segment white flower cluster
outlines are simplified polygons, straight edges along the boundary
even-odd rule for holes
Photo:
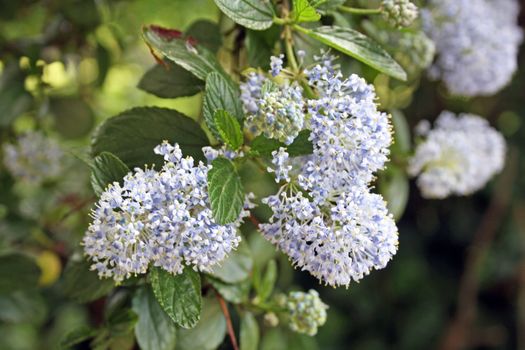
[[[29,132],[19,137],[16,144],[5,144],[3,149],[4,163],[9,172],[16,178],[26,182],[38,185],[48,179],[54,178],[60,175],[62,168],[62,164],[64,154],[59,145],[53,140],[44,136],[41,132]]]
[[[522,40],[522,32],[517,23],[519,8],[518,2],[514,0],[431,0],[429,8],[421,12],[422,16],[424,29],[436,45],[438,56],[436,61],[429,73],[432,78],[443,80],[451,93],[464,96],[492,95],[500,90],[509,83],[517,67],[518,48]]]
[[[242,212],[238,221],[227,225],[219,225],[214,221],[209,204],[207,189],[207,174],[210,167],[200,162],[196,166],[192,157],[183,157],[178,144],[173,146],[165,142],[154,149],[156,153],[164,156],[165,163],[160,171],[136,169],[125,177],[122,185],[115,182],[106,189],[92,213],[93,220],[83,240],[84,250],[94,263],[91,267],[98,271],[99,277],[110,277],[119,282],[133,275],[146,273],[149,265],[158,266],[173,274],[180,274],[186,264],[200,271],[210,271],[212,267],[224,259],[231,250],[236,248],[240,241],[237,231],[241,218],[247,215],[246,211]]]
[[[313,154],[299,159],[288,159],[288,154],[284,148],[273,152],[273,161],[276,180],[285,182],[278,193],[262,200],[272,209],[273,214],[268,223],[259,225],[263,235],[289,256],[293,263],[325,283],[334,286],[347,285],[353,280],[357,281],[374,269],[382,269],[396,252],[398,240],[396,225],[381,196],[370,192],[369,185],[375,171],[382,169],[389,153],[388,148],[392,142],[389,116],[376,110],[374,88],[355,75],[342,80],[342,74],[333,67],[331,58],[325,56],[322,63],[306,72],[311,86],[320,95],[318,99],[307,100],[310,135],[309,139],[313,145]]]
[[[417,19],[418,15],[418,10],[417,6],[408,0],[383,0],[381,8],[383,17],[394,27],[400,28],[409,26]]]
[[[296,82],[292,83],[286,80],[280,85],[267,78],[263,74],[251,72],[248,76],[246,82],[241,84],[241,98],[247,117],[245,123],[246,127],[255,135],[263,134],[267,137],[276,139],[287,144],[291,144],[300,131],[303,129],[305,117],[304,110],[305,105],[302,96],[302,89]],[[283,63],[282,56],[272,58],[270,74],[273,78],[281,72]]]
[[[313,290],[309,290],[308,293],[300,292],[299,291],[291,292],[282,301],[283,307],[285,307],[288,312],[290,329],[296,332],[306,334],[310,336],[316,335],[319,327],[325,324],[327,317],[327,312],[328,306],[322,302],[317,291]]]
[[[491,127],[486,120],[478,116],[470,114],[462,114],[457,117],[452,112],[444,111],[436,120],[434,129],[430,130],[426,123],[419,126],[419,132],[426,136],[426,140],[417,146],[415,155],[410,160],[408,171],[413,176],[418,176],[417,183],[424,197],[429,198],[444,198],[451,195],[468,195],[483,187],[495,174],[501,171],[504,165],[506,149],[505,141],[501,134]]]

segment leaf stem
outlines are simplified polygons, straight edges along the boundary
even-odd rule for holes
[[[291,67],[296,74],[299,70],[299,67],[297,62],[293,48],[293,43],[291,27],[287,26],[284,29],[284,36],[286,52],[287,57]]]
[[[342,12],[344,12],[359,15],[370,15],[377,14],[381,13],[381,8],[373,9],[368,9],[356,8],[344,6],[340,6],[338,9]]]
[[[238,344],[237,341],[233,327],[229,311],[228,312],[228,307],[225,301],[220,294],[216,291],[216,295],[220,305],[222,311],[226,320],[227,327],[232,346],[234,350],[239,350]]]

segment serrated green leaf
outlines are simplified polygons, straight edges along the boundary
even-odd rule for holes
[[[205,298],[203,300],[202,311],[200,317],[200,321],[197,326],[191,329],[179,329],[178,333],[177,350],[214,350],[222,343],[226,333],[226,321],[218,303],[216,298]]]
[[[276,262],[272,258],[269,262],[266,267],[266,271],[262,276],[261,280],[256,283],[256,288],[258,293],[258,297],[263,301],[267,299],[272,293],[274,288],[277,277],[277,266]]]
[[[240,350],[257,350],[259,342],[259,326],[254,316],[251,312],[245,311],[241,318],[240,331]]]
[[[307,29],[296,25],[294,28],[323,43],[352,57],[376,69],[381,72],[400,80],[404,81],[408,78],[402,67],[377,43],[363,34],[350,28],[346,28],[335,26],[323,26],[312,29]]]
[[[203,115],[206,122],[211,131],[218,137],[220,137],[220,135],[215,124],[214,116],[217,110],[224,110],[228,112],[240,122],[242,122],[243,116],[242,106],[240,101],[238,88],[232,80],[216,72],[210,73],[206,79],[206,86],[203,104]]]
[[[37,287],[37,286],[41,271],[34,259],[26,255],[19,253],[8,253],[0,256],[0,294],[7,294],[21,290],[30,290]]]
[[[138,316],[138,321],[135,327],[135,334],[138,344],[142,350],[174,350],[176,341],[176,328],[175,324],[169,316],[165,313],[160,305],[157,301],[149,285],[136,291],[132,301],[132,308]]]
[[[80,257],[72,257],[66,266],[64,273],[64,277],[63,291],[65,295],[79,302],[86,302],[98,299],[107,294],[114,288],[114,282],[110,279],[100,279],[95,271],[90,271],[90,263]]]
[[[259,155],[265,157],[270,157],[272,152],[279,149],[279,147],[285,147],[285,145],[277,140],[268,138],[261,134],[255,138],[253,140],[250,146],[251,147],[250,152],[255,155]]]
[[[118,157],[108,152],[103,152],[94,158],[91,173],[91,184],[97,196],[100,196],[108,185],[114,182],[121,182],[124,176],[125,176],[131,171]]]
[[[204,159],[201,148],[209,144],[206,134],[194,120],[175,110],[156,107],[139,107],[125,111],[119,115],[106,120],[97,131],[94,136],[92,144],[92,154],[95,156],[105,151],[113,153],[125,163],[129,168],[142,167],[146,164],[155,164],[160,167],[163,163],[163,158],[153,153],[154,147],[166,140],[172,143],[178,143],[185,155],[191,156],[198,160]]]
[[[293,143],[287,146],[287,151],[291,157],[293,157],[312,154],[313,150],[313,144],[309,139],[311,131],[307,130],[302,130],[294,140]]]
[[[223,12],[235,22],[247,28],[257,30],[263,30],[272,26],[274,14],[273,8],[269,0],[214,0],[216,4],[221,10]]]
[[[224,110],[216,110],[214,117],[215,125],[222,140],[235,151],[243,144],[243,136],[239,122],[234,118],[231,114]]]
[[[170,62],[165,62],[165,65],[158,64],[147,71],[138,84],[138,88],[161,98],[175,98],[187,96],[192,96],[204,90],[204,85],[202,81],[186,70],[177,65]]]
[[[162,59],[166,58],[190,72],[199,79],[206,80],[206,76],[212,72],[218,72],[226,76],[226,74],[217,60],[214,54],[204,47],[197,44],[190,39],[184,39],[182,33],[169,29],[161,28],[157,26],[143,26],[143,38],[154,54],[158,59]]]
[[[302,22],[307,22],[318,21],[321,17],[319,13],[317,13],[316,8],[311,5],[309,0],[293,0],[293,14],[295,22],[299,23]]]
[[[98,330],[85,326],[80,328],[75,329],[65,335],[60,342],[60,349],[64,350],[73,348],[76,345],[96,336],[98,332]]]
[[[190,28],[185,32],[191,38],[196,40],[198,45],[202,45],[212,52],[216,53],[222,44],[222,37],[220,28],[217,24],[207,20],[197,20],[191,24]]]
[[[208,191],[214,219],[218,224],[222,225],[230,223],[236,220],[239,216],[244,204],[244,191],[242,183],[233,163],[229,160],[220,156],[211,163],[212,167],[208,173]]]
[[[176,324],[184,328],[193,328],[199,321],[201,309],[201,286],[200,275],[190,268],[185,268],[182,274],[177,275],[173,275],[163,269],[156,267],[151,270],[150,275],[151,285],[156,298],[162,308]]]
[[[248,245],[242,241],[238,248],[227,257],[220,265],[213,269],[211,275],[227,283],[238,283],[248,278],[253,266],[253,261],[251,252]]]

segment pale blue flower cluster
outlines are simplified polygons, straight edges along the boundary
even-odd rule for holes
[[[227,225],[219,225],[214,221],[210,207],[207,189],[207,174],[210,167],[200,162],[196,165],[192,157],[183,157],[181,150],[177,144],[173,146],[165,142],[155,148],[154,152],[164,157],[165,163],[160,171],[149,169],[143,170],[138,168],[124,178],[122,186],[116,182],[112,184],[105,190],[92,213],[93,220],[82,242],[85,253],[93,262],[92,269],[97,270],[100,277],[110,277],[119,282],[133,275],[146,273],[149,266],[158,266],[173,274],[180,274],[186,265],[200,271],[209,271],[237,247],[240,241],[237,231],[241,218],[247,215],[247,211],[242,212],[238,221]]]
[[[309,290],[308,293],[298,291],[290,292],[286,297],[282,298],[281,305],[287,309],[289,321],[289,328],[295,332],[302,333],[312,336],[316,335],[319,327],[325,324],[327,317],[327,312],[328,306],[324,303],[322,301],[317,291],[313,290]]]
[[[418,176],[417,183],[424,197],[441,199],[451,195],[468,195],[480,189],[496,174],[501,171],[505,163],[506,145],[503,136],[489,125],[486,120],[476,115],[468,114],[461,114],[457,116],[451,112],[445,111],[440,114],[435,123],[434,129],[430,130],[430,124],[424,120],[417,128],[418,133],[425,137],[424,141],[417,146],[415,154],[410,160],[408,170],[412,176]]]
[[[46,180],[55,178],[60,175],[63,168],[62,165],[64,154],[57,142],[45,136],[40,132],[29,132],[20,136],[17,140],[16,144],[5,144],[3,148],[3,157],[4,164],[7,169],[15,178],[25,182],[37,185],[40,184]]]
[[[304,109],[305,105],[302,96],[302,88],[296,83],[285,79],[279,84],[259,73],[251,72],[248,76],[245,82],[241,84],[241,98],[247,117],[245,123],[246,128],[255,135],[263,134],[267,137],[276,139],[287,144],[291,144],[300,131],[303,129],[305,117]],[[270,75],[274,78],[281,72],[283,63],[282,56],[272,58]]]
[[[435,43],[438,55],[435,63],[429,72],[432,78],[443,80],[451,93],[464,96],[492,95],[508,84],[517,68],[517,59],[519,46],[522,40],[522,32],[517,23],[519,11],[518,1],[511,0],[431,0],[428,9],[422,11],[423,26],[425,31]]]
[[[374,269],[382,269],[397,251],[398,238],[396,225],[381,196],[370,192],[369,184],[373,179],[373,173],[384,167],[392,140],[389,116],[376,110],[374,89],[355,74],[343,80],[341,72],[335,69],[330,56],[319,57],[322,62],[306,72],[311,86],[320,98],[307,101],[309,120],[310,140],[313,145],[313,155],[289,160],[288,155],[283,148],[273,152],[273,163],[276,180],[284,182],[278,193],[262,200],[274,211],[268,223],[260,225],[261,233],[288,255],[295,265],[309,272],[323,282],[332,286],[347,285],[353,280],[357,281]]]

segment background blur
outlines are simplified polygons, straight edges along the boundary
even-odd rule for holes
[[[439,200],[423,200],[412,182],[407,208],[399,222],[400,250],[385,270],[375,272],[347,289],[323,287],[306,273],[293,272],[285,258],[281,257],[279,286],[287,289],[291,285],[317,289],[330,308],[327,322],[313,341],[305,341],[296,346],[305,350],[319,344],[321,349],[429,349],[467,337],[470,349],[525,349],[525,179],[523,170],[525,166],[525,56],[522,49],[519,60],[521,64],[512,84],[496,96],[469,100],[451,98],[439,85],[424,78],[411,87],[392,87],[384,76],[376,74],[371,78],[377,88],[382,108],[402,109],[411,127],[423,118],[433,120],[444,108],[456,112],[471,112],[487,117],[510,142],[506,169],[488,187],[472,196]],[[20,239],[30,241],[50,281],[56,282],[64,259],[82,236],[89,219],[85,204],[93,200],[89,187],[89,169],[79,159],[85,154],[93,128],[103,120],[133,106],[151,105],[173,107],[190,116],[198,117],[201,95],[173,100],[161,99],[135,88],[141,76],[154,62],[140,36],[141,25],[152,23],[185,30],[197,19],[218,20],[219,12],[212,0],[67,0],[29,1],[0,0],[0,69],[3,73],[0,82],[0,138],[11,139],[16,133],[39,126],[45,129],[71,151],[70,163],[58,192],[46,192],[46,187],[36,189],[13,186],[13,179],[0,169],[0,246]],[[7,298],[0,297],[0,349],[51,349],[56,347],[61,336],[75,324],[82,325],[97,317],[92,304],[87,306],[71,302],[60,296],[64,285],[60,280],[38,295],[22,295],[17,309]],[[277,339],[286,335],[276,333],[270,336]],[[78,206],[79,215],[69,215]],[[273,349],[263,343],[263,349]]]

